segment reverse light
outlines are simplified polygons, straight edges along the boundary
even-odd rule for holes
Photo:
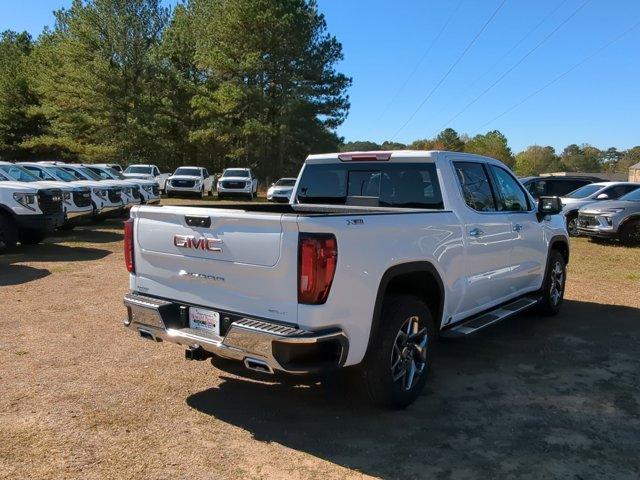
[[[298,250],[298,302],[304,304],[324,304],[327,299],[335,273],[337,262],[337,244],[335,236],[331,234],[300,234]]]
[[[125,265],[129,273],[135,274],[134,251],[134,220],[130,218],[124,222],[124,251]]]

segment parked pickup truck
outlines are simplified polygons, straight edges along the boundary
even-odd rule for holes
[[[404,408],[418,396],[427,379],[434,343],[439,335],[466,336],[534,306],[543,314],[557,314],[563,299],[569,250],[568,237],[558,197],[541,197],[537,204],[503,163],[490,158],[462,153],[434,151],[398,151],[309,155],[295,185],[290,204],[254,204],[190,206],[134,207],[125,228],[125,256],[132,291],[123,298],[129,314],[124,324],[145,339],[170,341],[185,346],[187,359],[230,358],[257,372],[331,375],[338,368],[348,367],[374,403]]]
[[[144,165],[140,164],[138,165],[131,165],[127,167],[123,173],[124,177],[133,179],[152,180],[156,182],[161,192],[165,192],[167,179],[172,175],[169,173],[161,173],[158,167],[154,165]]]
[[[64,222],[63,195],[61,189],[36,187],[29,183],[12,181],[0,172],[0,253],[12,248],[19,242],[23,244],[37,244],[45,238],[46,234],[61,226]]]

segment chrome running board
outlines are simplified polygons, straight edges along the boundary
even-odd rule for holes
[[[492,310],[482,313],[467,320],[461,322],[448,329],[442,331],[440,335],[446,338],[458,338],[473,334],[489,326],[513,316],[538,304],[539,298],[526,296],[502,305]]]

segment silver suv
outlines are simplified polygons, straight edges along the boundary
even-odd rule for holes
[[[640,188],[623,196],[618,200],[593,203],[580,209],[577,222],[577,229],[579,234],[591,237],[619,239],[626,244],[640,244]]]
[[[568,231],[571,236],[578,236],[577,225],[578,210],[582,207],[597,202],[613,200],[617,200],[624,195],[640,187],[640,183],[624,182],[597,182],[586,185],[560,198],[563,205],[563,213],[565,217]]]

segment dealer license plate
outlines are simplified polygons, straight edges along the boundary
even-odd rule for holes
[[[207,332],[220,339],[220,316],[219,312],[193,307],[189,308],[189,324],[190,328],[195,329],[202,330]]]

